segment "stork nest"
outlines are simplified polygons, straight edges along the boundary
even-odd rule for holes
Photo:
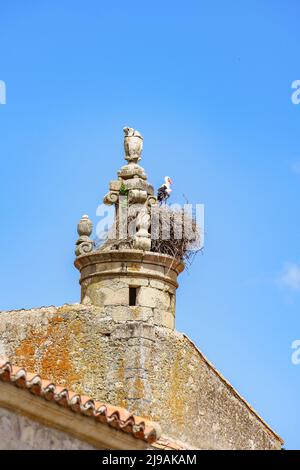
[[[187,264],[191,264],[195,256],[201,249],[200,245],[201,237],[201,231],[197,223],[195,216],[186,212],[182,208],[177,209],[171,208],[166,204],[155,209],[158,213],[159,221],[158,227],[151,226],[151,251],[171,256],[179,261],[183,261]]]
[[[197,223],[195,216],[186,212],[182,208],[176,209],[172,208],[166,205],[159,206],[152,206],[151,223],[150,231],[151,235],[151,251],[157,253],[169,255],[178,261],[183,261],[190,266],[196,254],[203,249],[200,247],[201,235],[201,231]],[[136,232],[135,221],[136,223],[136,215],[130,214],[127,220],[127,225],[128,235],[126,238],[115,235],[120,234],[119,229],[119,222],[117,219],[108,231],[105,240],[95,240],[95,247],[102,251],[117,250],[134,248],[134,235]]]

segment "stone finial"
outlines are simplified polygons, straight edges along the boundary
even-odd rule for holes
[[[125,135],[124,137],[124,141],[125,159],[130,163],[137,163],[141,158],[141,154],[143,146],[143,138],[140,133],[132,128],[128,127],[124,127],[123,130]]]
[[[76,243],[76,247],[75,252],[76,256],[79,256],[91,252],[93,248],[93,242],[90,238],[93,229],[93,225],[91,221],[88,216],[89,215],[83,215],[77,227],[77,230],[79,237]]]
[[[120,228],[120,207],[125,207],[120,205],[121,197],[125,198],[128,210],[129,217],[133,216],[136,220],[135,233],[129,233],[131,246],[133,248],[145,251],[150,251],[151,247],[151,239],[149,231],[150,225],[150,210],[151,206],[157,203],[153,187],[147,180],[147,176],[144,169],[140,166],[138,162],[141,158],[141,154],[143,145],[143,138],[139,132],[129,127],[124,127],[123,130],[125,135],[124,139],[125,159],[129,162],[118,171],[118,180],[114,180],[110,182],[109,193],[104,196],[104,203],[108,205],[115,205],[116,209],[116,226]],[[118,246],[122,245],[121,241]]]

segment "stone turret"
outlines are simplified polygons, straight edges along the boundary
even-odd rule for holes
[[[167,255],[161,254],[151,251],[151,237],[150,233],[151,215],[151,208],[158,206],[152,185],[148,183],[145,171],[138,163],[141,159],[143,139],[140,133],[127,126],[124,130],[125,135],[124,144],[126,164],[118,172],[118,179],[110,182],[109,191],[104,198],[104,204],[115,206],[115,221],[106,241],[100,248],[95,248],[90,238],[92,230],[92,225],[87,216],[83,216],[78,226],[79,239],[76,244],[76,255],[75,266],[80,270],[81,302],[86,305],[92,305],[102,308],[103,318],[109,316],[115,321],[146,321],[152,324],[175,328],[175,312],[177,281],[177,276],[184,268],[184,264]]]

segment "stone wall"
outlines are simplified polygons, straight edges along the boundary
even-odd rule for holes
[[[178,286],[177,277],[184,267],[183,263],[178,262],[169,256],[155,253],[145,253],[139,250],[115,251],[108,252],[98,251],[78,257],[75,262],[75,266],[80,270],[81,302],[86,305],[93,305],[102,309],[102,316],[110,316],[117,321],[139,320],[175,329],[176,290]],[[134,306],[130,305],[129,288],[136,290],[136,300]]]
[[[91,450],[96,449],[87,443],[77,439],[64,432],[46,426],[14,412],[0,407],[0,450]]]
[[[93,305],[99,306],[98,315],[104,317],[110,317],[117,322],[134,320],[137,321],[146,321],[150,324],[154,324],[168,327],[174,329],[175,327],[175,288],[168,286],[165,282],[154,280],[149,280],[135,277],[116,277],[112,279],[91,280],[85,288],[85,295],[84,302],[89,302]],[[136,306],[129,306],[129,289],[133,287],[136,291]]]
[[[5,355],[14,363],[77,392],[89,395],[98,400],[124,407],[137,414],[159,422],[164,435],[181,441],[191,447],[203,449],[275,449],[281,446],[279,438],[270,430],[237,393],[217,372],[200,353],[187,337],[169,328],[157,326],[151,316],[136,320],[131,315],[126,322],[122,311],[122,322],[108,311],[98,307],[75,304],[53,307],[0,313],[0,354]]]

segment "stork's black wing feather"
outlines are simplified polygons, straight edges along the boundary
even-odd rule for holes
[[[158,189],[157,196],[157,200],[160,202],[164,200],[168,197],[168,194],[166,190],[166,186],[164,185],[163,185]]]

